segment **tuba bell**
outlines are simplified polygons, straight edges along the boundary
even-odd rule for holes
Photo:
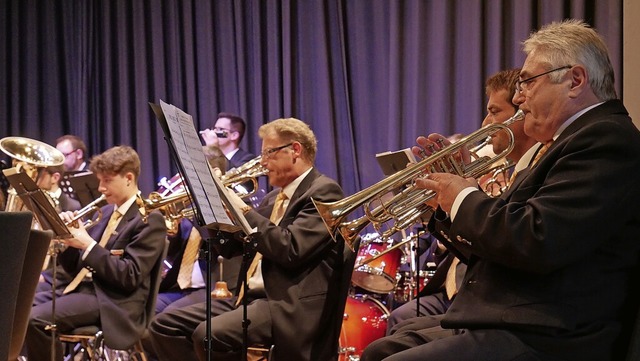
[[[410,226],[432,209],[424,203],[435,196],[434,191],[417,188],[414,184],[416,179],[428,173],[446,172],[466,177],[477,178],[491,169],[492,165],[506,157],[514,147],[514,133],[507,127],[516,121],[524,119],[524,113],[519,109],[515,115],[503,122],[485,126],[456,142],[445,147],[416,163],[353,195],[334,202],[320,202],[312,199],[329,232],[335,240],[340,233],[352,250],[360,232],[371,223],[385,238]],[[501,131],[507,132],[509,139],[509,147],[492,157],[488,156],[477,157],[469,163],[460,161],[459,152],[464,149],[468,149],[487,140],[490,136]],[[346,219],[351,213],[360,207],[364,208],[365,215],[351,221]],[[387,222],[392,224],[386,231],[380,232],[380,230]],[[390,194],[394,194],[387,201],[386,196]],[[379,205],[372,207],[374,203]]]
[[[43,169],[50,166],[58,166],[64,164],[64,154],[54,147],[50,145],[37,140],[23,137],[5,137],[0,140],[0,150],[12,158],[12,165],[17,171],[26,173],[36,184]],[[14,188],[9,186],[6,204],[5,211],[23,211],[25,207],[22,201],[17,195]]]

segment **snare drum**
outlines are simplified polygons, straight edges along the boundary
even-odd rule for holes
[[[400,248],[391,249],[391,244],[378,240],[374,240],[369,243],[361,246],[357,256],[355,269],[352,275],[352,283],[357,286],[368,291],[376,293],[389,293],[393,291],[396,285],[396,277],[401,261],[403,253]]]
[[[377,300],[367,295],[350,295],[347,299],[339,341],[339,361],[344,361],[357,360],[366,346],[376,340],[385,336],[389,312],[385,306]]]

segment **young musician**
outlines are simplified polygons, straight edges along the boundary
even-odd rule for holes
[[[139,339],[147,323],[144,313],[151,286],[150,272],[160,257],[164,246],[166,231],[163,216],[158,212],[151,212],[143,219],[144,210],[139,203],[139,192],[137,183],[140,172],[140,161],[136,151],[127,146],[116,146],[91,159],[90,169],[99,179],[99,190],[106,198],[108,204],[102,208],[102,219],[88,231],[80,224],[70,224],[71,238],[61,240],[68,248],[57,257],[60,263],[74,278],[55,302],[55,322],[58,332],[68,332],[80,326],[100,325],[104,333],[105,344],[112,349],[127,349]],[[33,306],[25,341],[29,360],[51,360],[51,332],[48,328],[54,319],[51,301]],[[54,339],[55,345],[55,360],[62,360],[62,344]],[[73,212],[60,214],[66,224],[73,220]]]

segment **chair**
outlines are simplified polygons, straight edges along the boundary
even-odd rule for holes
[[[76,328],[68,334],[60,334],[59,338],[61,342],[71,344],[72,347],[68,350],[64,361],[76,360],[76,356],[80,355],[83,360],[118,360],[147,361],[141,341],[142,334],[136,342],[131,350],[107,350],[104,345],[102,331],[98,326],[93,325]],[[169,245],[169,241],[165,239],[164,247],[161,255],[155,264],[150,274],[151,280],[151,287],[145,309],[146,320],[148,325],[155,314],[155,305],[161,280],[162,264],[166,256]]]
[[[2,283],[0,302],[0,333],[3,335],[9,335],[14,323],[14,319],[19,290],[21,274],[23,267],[27,249],[30,232],[33,216],[31,212],[0,212],[0,243],[3,247],[3,251],[0,254],[0,276]],[[10,346],[11,338],[7,337],[2,337],[0,343],[0,360],[7,360]]]
[[[25,261],[22,268],[19,288],[17,294],[17,301],[10,340],[9,359],[14,360],[18,358],[22,348],[26,334],[27,327],[32,307],[32,301],[34,297],[41,270],[41,266],[48,252],[53,234],[51,231],[44,231],[31,229],[30,233],[26,253]]]

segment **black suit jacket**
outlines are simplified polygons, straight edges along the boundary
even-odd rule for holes
[[[567,127],[533,169],[521,172],[507,192],[499,198],[490,198],[482,192],[473,192],[463,201],[453,223],[441,222],[436,224],[436,232],[443,231],[451,241],[450,245],[471,256],[464,284],[442,322],[443,327],[464,328],[498,328],[512,330],[536,348],[567,359],[605,360],[610,358],[613,340],[618,336],[620,324],[626,316],[622,311],[633,283],[632,270],[637,267],[640,248],[640,134],[633,124],[621,102],[614,100],[600,105],[584,114]]]
[[[269,305],[273,326],[272,330],[277,359],[333,361],[337,356],[337,331],[336,322],[341,319],[340,280],[346,271],[350,273],[353,269],[345,269],[343,257],[344,245],[343,239],[337,242],[332,239],[311,199],[323,202],[335,201],[343,198],[343,193],[339,185],[331,179],[321,174],[314,168],[300,184],[291,198],[282,220],[278,226],[268,220],[279,190],[275,190],[266,195],[260,208],[247,213],[246,218],[250,226],[257,228],[261,235],[257,238],[257,250],[263,255],[262,268],[265,290]]]
[[[140,338],[147,324],[145,308],[150,290],[150,272],[162,253],[166,232],[164,220],[161,214],[156,211],[150,213],[145,223],[142,218],[138,206],[134,203],[123,216],[115,231],[104,248],[97,245],[88,254],[85,259],[81,261],[81,251],[70,247],[60,254],[58,259],[67,272],[73,275],[77,274],[82,267],[86,267],[93,272],[93,284],[98,301],[102,328],[104,332],[105,342],[109,347],[116,349],[127,349]],[[102,207],[102,219],[87,232],[98,242],[114,209],[112,204]],[[123,255],[112,255],[112,250],[123,250]]]
[[[254,159],[256,156],[251,153],[246,151],[241,148],[238,149],[238,150],[227,163],[227,171],[233,168],[236,168],[242,165],[248,161]]]

